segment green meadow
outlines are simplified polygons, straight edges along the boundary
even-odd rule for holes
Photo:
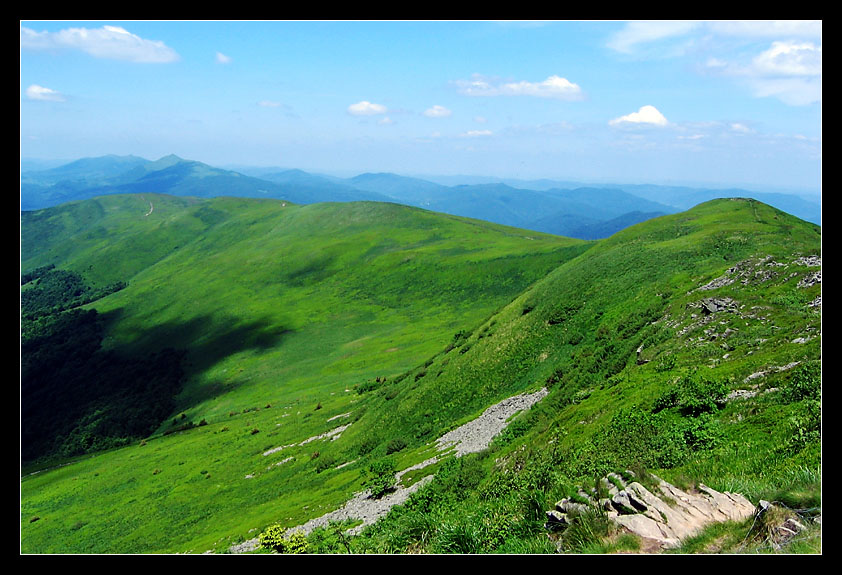
[[[277,201],[222,199],[199,201],[162,196],[113,196],[23,215],[22,258],[24,270],[50,264],[77,272],[96,287],[123,280],[129,286],[92,304],[108,326],[102,347],[127,356],[140,357],[168,347],[186,350],[184,385],[175,400],[174,420],[208,424],[164,436],[176,424],[168,418],[146,443],[87,458],[61,470],[75,470],[65,483],[59,470],[27,477],[27,461],[22,486],[22,549],[31,552],[176,552],[195,540],[196,552],[216,543],[221,535],[243,534],[283,515],[304,520],[319,509],[338,504],[359,487],[359,469],[352,467],[328,481],[314,470],[312,445],[283,452],[296,460],[267,470],[276,460],[260,455],[270,448],[299,442],[359,417],[365,408],[354,388],[366,382],[398,376],[444,347],[458,331],[472,328],[556,266],[590,247],[587,243],[381,203],[294,205]],[[78,473],[90,465],[84,498],[59,496],[67,487],[78,493]],[[66,536],[56,531],[59,516],[68,521]],[[335,424],[327,420],[351,412]],[[94,535],[82,537],[81,524]],[[138,458],[153,467],[138,467]]]
[[[110,449],[69,456],[49,449],[21,466],[21,552],[30,553],[220,553],[278,523],[290,528],[337,508],[361,489],[370,463],[387,460],[401,469],[428,458],[436,438],[506,397],[547,387],[550,394],[530,410],[515,417],[487,451],[437,464],[435,480],[347,545],[338,545],[335,532],[318,531],[310,540],[310,552],[542,553],[635,550],[635,544],[604,529],[554,534],[544,528],[544,510],[609,471],[646,470],[682,485],[704,484],[805,509],[821,508],[821,283],[803,281],[818,269],[806,258],[821,255],[821,228],[753,200],[713,200],[685,212],[643,222],[597,242],[567,239],[391,204],[368,202],[299,206],[278,201],[222,198],[205,200],[150,196],[110,196],[22,214],[22,273],[50,265],[79,274],[94,289],[125,282],[126,287],[87,304],[103,321],[102,351],[140,360],[168,348],[184,350],[184,377],[171,409],[152,432]],[[728,526],[730,541],[745,541],[750,525]],[[712,313],[704,304],[712,297],[720,304]],[[699,542],[684,552],[705,552]]]

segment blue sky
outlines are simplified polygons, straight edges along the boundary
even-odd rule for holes
[[[819,192],[821,180],[821,21],[552,21],[546,22],[440,21],[207,21],[21,21],[20,98],[21,158],[68,159],[114,154],[156,159],[170,153],[218,166],[274,166],[345,175],[379,170],[411,175],[466,175],[637,183],[692,183]]]

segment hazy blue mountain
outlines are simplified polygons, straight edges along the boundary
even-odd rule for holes
[[[134,168],[149,163],[146,159],[134,156],[123,156],[109,155],[101,157],[81,159],[49,169],[32,171],[22,171],[21,178],[23,182],[44,185],[53,185],[62,182],[74,182],[81,186],[91,186],[104,184]]]
[[[287,199],[295,203],[306,204],[320,202],[338,202],[368,200],[373,201],[394,201],[394,199],[376,192],[358,188],[340,181],[317,175],[314,175],[298,169],[291,169],[278,172],[265,172],[259,178],[281,185],[285,190]]]
[[[581,225],[572,229],[569,233],[569,237],[573,237],[588,240],[594,240],[607,238],[622,230],[635,224],[668,214],[661,212],[647,212],[633,211],[609,220]]]
[[[759,192],[736,188],[722,189],[715,189],[654,185],[627,185],[619,186],[614,185],[605,187],[621,187],[624,191],[639,197],[671,206],[681,210],[685,210],[699,204],[716,198],[747,197],[753,198],[812,223],[821,225],[821,207],[820,203],[807,200],[794,194]]]
[[[586,207],[588,215],[597,219],[606,220],[615,218],[631,212],[647,212],[672,213],[680,211],[667,204],[646,199],[621,190],[598,187],[580,187],[573,189],[551,189],[544,192],[549,195],[563,199],[573,205]]]
[[[349,178],[313,174],[297,169],[253,168],[242,171],[223,169],[171,155],[152,161],[140,157],[111,155],[95,158],[85,158],[47,169],[22,171],[26,162],[21,162],[21,210],[33,210],[97,196],[119,193],[156,193],[201,197],[230,196],[283,199],[300,205],[321,202],[376,201],[391,202],[533,230],[582,239],[602,238],[649,217],[681,211],[717,197],[751,197],[813,223],[821,224],[821,205],[798,196],[778,193],[761,193],[738,189],[723,190],[675,186],[610,184],[591,186],[566,181],[501,179],[471,176],[436,176],[435,180],[388,173],[365,173]]]
[[[434,183],[426,180],[389,173],[366,173],[344,180],[344,182],[358,189],[383,195],[396,202],[434,210],[434,204],[448,197],[452,192],[450,187]]]
[[[349,185],[334,182],[296,170],[275,174],[265,179],[247,176],[235,171],[216,168],[198,161],[186,160],[174,155],[169,155],[153,161],[131,156],[110,156],[82,159],[50,170],[21,173],[21,210],[33,210],[97,196],[121,193],[161,193],[182,196],[210,197],[219,196],[249,197],[282,199],[295,203],[305,204],[328,201],[347,201],[366,200],[389,201],[387,197],[374,193],[359,190]]]
[[[565,201],[539,192],[513,188],[504,184],[480,184],[451,187],[449,194],[430,204],[429,208],[435,211],[461,216],[470,217],[507,225],[529,229],[535,229],[531,225],[537,215],[564,211],[567,207]]]
[[[399,203],[406,203],[439,212],[572,237],[584,226],[618,218],[616,222],[603,229],[612,229],[622,220],[621,216],[630,212],[663,214],[679,211],[669,206],[637,197],[619,190],[581,187],[571,190],[554,187],[542,191],[514,187],[500,182],[467,184],[448,186],[422,179],[387,173],[369,173],[345,180],[358,188],[380,193]],[[589,236],[595,233],[604,233],[595,228],[586,232]],[[546,185],[559,183],[546,180],[541,182]],[[635,216],[627,219],[636,223]]]
[[[543,191],[553,189],[569,189],[586,186],[584,182],[561,180],[553,180],[544,178],[540,179],[530,179],[502,178],[486,176],[450,175],[445,176],[435,175],[424,178],[432,182],[447,186],[470,185],[501,183],[520,189],[527,189],[537,191]]]

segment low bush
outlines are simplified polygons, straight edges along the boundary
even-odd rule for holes
[[[386,455],[393,453],[403,450],[407,445],[405,440],[401,438],[394,438],[387,443],[386,448]]]
[[[724,404],[728,391],[728,386],[725,382],[704,378],[693,374],[682,377],[678,383],[656,400],[653,409],[654,413],[669,408],[677,408],[682,414],[694,416],[715,411]]]
[[[396,483],[395,472],[395,463],[390,459],[383,458],[374,462],[364,471],[365,477],[363,485],[371,491],[371,497],[376,499],[381,497],[393,489]]]
[[[288,536],[286,534],[287,529],[279,524],[274,524],[259,535],[259,541],[261,546],[279,553],[286,554],[299,554],[306,553],[308,549],[308,543],[306,535],[300,531],[294,532]]]

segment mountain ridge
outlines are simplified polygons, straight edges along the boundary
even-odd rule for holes
[[[404,470],[429,458],[429,443],[505,398],[546,387],[549,393],[527,413],[514,418],[486,451],[436,463],[435,477],[398,510],[347,543],[357,552],[535,552],[551,539],[572,552],[564,534],[546,533],[543,515],[575,485],[610,471],[644,467],[674,484],[701,481],[715,489],[738,491],[753,501],[784,499],[804,508],[814,506],[821,486],[821,443],[816,434],[816,368],[821,362],[821,228],[752,199],[720,199],[633,225],[599,241],[571,240],[395,204],[363,202],[294,206],[274,199],[149,197],[113,196],[22,214],[22,273],[52,264],[81,273],[97,286],[125,278],[127,287],[85,306],[103,315],[109,348],[151,351],[165,343],[187,346],[190,379],[169,418],[146,440],[74,460],[72,465],[21,478],[21,542],[24,552],[221,552],[273,524],[299,525],[340,507],[361,489],[372,464],[385,460]],[[480,517],[497,522],[489,530],[469,531]],[[453,533],[470,534],[459,547]]]
[[[329,201],[389,201],[561,235],[587,234],[600,240],[625,221],[637,221],[630,214],[665,214],[688,208],[702,201],[725,195],[753,195],[739,190],[720,191],[650,186],[590,186],[548,181],[535,181],[532,189],[499,181],[448,186],[425,179],[382,172],[360,174],[351,178],[336,178],[309,174],[301,170],[252,170],[256,175],[252,176],[169,155],[152,162],[135,157],[109,156],[79,160],[52,170],[21,173],[21,210],[35,209],[109,193],[165,193],[205,197],[225,195],[274,198],[301,204]],[[796,197],[777,194],[755,194],[761,199],[815,223],[820,223],[820,206]],[[133,168],[120,172],[121,162]],[[589,229],[578,230],[586,223],[595,224]],[[671,192],[676,198],[664,202]]]

